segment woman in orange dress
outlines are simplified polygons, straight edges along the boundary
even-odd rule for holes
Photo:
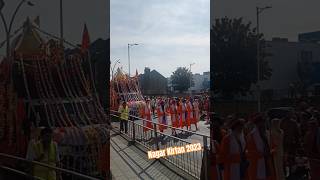
[[[246,179],[246,168],[241,168],[245,166],[240,166],[244,163],[249,164],[246,162],[245,155],[245,151],[246,143],[245,138],[243,132],[244,121],[240,119],[235,119],[228,124],[228,125],[231,130],[227,135],[223,137],[219,151],[219,157],[218,161],[223,165],[223,180],[242,180]]]
[[[150,101],[148,98],[145,105],[143,109],[142,107],[142,114],[141,112],[142,117],[144,120],[143,119],[143,123],[144,129],[143,127],[144,132],[146,132],[153,128],[152,125],[151,112]]]
[[[190,129],[191,131],[191,122],[193,118],[193,108],[189,98],[188,97],[185,104],[186,108],[186,114],[187,114],[186,118],[186,122],[187,130],[188,130]]]
[[[180,100],[177,105],[177,109],[179,117],[179,127],[182,128],[186,125],[185,118],[185,108],[184,103]]]
[[[193,123],[196,127],[196,130],[198,130],[198,128],[197,124],[200,118],[200,114],[199,105],[198,99],[195,99],[194,103],[193,101],[193,108],[194,116],[191,122],[192,125]]]
[[[248,176],[249,180],[276,180],[274,165],[272,162],[272,157],[275,151],[275,146],[273,145],[270,146],[270,143],[267,136],[266,129],[265,120],[259,113],[256,117],[252,118],[254,125],[253,129],[251,131],[247,136],[247,142],[246,151],[247,157],[249,161]]]
[[[160,103],[159,103],[157,108],[157,112],[159,127],[160,132],[163,132],[164,129],[168,129],[166,128],[168,127],[163,125],[167,125],[166,114],[165,106],[164,101],[160,101]]]
[[[170,117],[173,129],[172,130],[172,135],[176,135],[176,130],[173,128],[179,128],[179,124],[177,112],[175,99],[174,101],[173,99],[170,104],[170,110],[169,108]]]

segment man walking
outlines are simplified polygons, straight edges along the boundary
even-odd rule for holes
[[[128,126],[129,110],[129,109],[126,102],[124,100],[123,102],[120,106],[118,111],[120,115],[120,131],[124,132],[123,131],[123,128],[126,134],[127,132]]]
[[[59,166],[59,161],[60,161],[59,157],[58,148],[57,144],[52,140],[52,136],[53,132],[49,127],[45,128],[41,131],[40,140],[32,141],[29,144],[27,152],[27,157],[25,158],[31,161],[35,161],[46,164],[50,166],[56,167]],[[50,169],[46,167],[38,165],[33,165],[32,170],[32,174],[33,176],[48,180],[54,180],[58,179],[56,173],[54,169]]]

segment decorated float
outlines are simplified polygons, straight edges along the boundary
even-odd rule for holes
[[[45,39],[40,36],[44,32],[33,22],[27,19],[23,26],[21,33],[16,36],[12,44],[11,59],[3,59],[0,65],[0,152],[22,157],[25,157],[28,144],[30,140],[38,138],[37,130],[43,127],[51,127],[54,131],[54,139],[58,143],[62,168],[73,170],[85,174],[95,177],[104,178],[109,171],[109,120],[104,111],[97,97],[92,79],[90,66],[90,54],[87,48],[90,44],[83,44],[82,48],[74,46],[72,50],[66,50],[56,38],[49,38]],[[89,38],[86,30],[83,38]],[[11,165],[17,165],[12,162]],[[87,40],[82,41],[89,43]]]
[[[111,110],[117,111],[121,102],[127,102],[128,106],[130,110],[130,114],[138,115],[138,114],[145,104],[145,101],[140,89],[139,83],[138,72],[136,72],[136,75],[132,77],[125,73],[119,67],[116,72],[112,76],[110,83]]]

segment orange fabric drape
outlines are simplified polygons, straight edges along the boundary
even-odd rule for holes
[[[190,127],[191,126],[191,122],[192,122],[194,117],[193,113],[193,109],[191,103],[187,103],[186,106],[187,115],[186,120],[187,127]]]
[[[247,152],[247,158],[249,161],[250,162],[248,170],[248,176],[249,180],[259,180],[256,178],[257,174],[257,170],[258,160],[264,157],[258,150],[252,133],[247,135],[247,144],[246,148]],[[276,178],[273,163],[270,157],[267,163],[269,164],[270,170],[271,175],[266,179],[268,180],[276,180]],[[271,150],[271,153],[275,151]],[[271,148],[273,147],[272,145]]]
[[[236,163],[240,163],[241,161],[240,153],[234,154],[230,154],[230,136],[228,135],[226,135],[222,140],[219,151],[220,152],[219,154],[218,161],[224,165],[223,178],[223,180],[230,180],[231,178],[231,164]],[[239,175],[240,177],[240,173],[239,171]]]
[[[157,113],[159,126],[159,129],[162,133],[165,128],[166,130],[166,126],[161,125],[163,120],[163,116],[166,114],[160,109],[162,107],[158,107],[157,109]]]
[[[179,127],[182,128],[186,125],[184,115],[185,117],[185,112],[184,112],[181,104],[177,106],[177,112],[179,116]]]
[[[173,107],[172,106],[169,110],[169,111],[171,118],[172,126],[178,128],[179,127],[179,123],[178,116]]]
[[[145,120],[143,120],[143,125],[147,127],[145,127],[143,128],[144,132],[151,130],[147,128],[152,128],[150,129],[154,128],[152,127],[151,112],[149,108],[147,107],[143,107],[145,108],[142,108],[141,112],[141,116],[143,119],[147,119]]]

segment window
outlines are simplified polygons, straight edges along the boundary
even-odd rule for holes
[[[300,57],[301,61],[306,62],[312,62],[312,51],[301,51]]]

